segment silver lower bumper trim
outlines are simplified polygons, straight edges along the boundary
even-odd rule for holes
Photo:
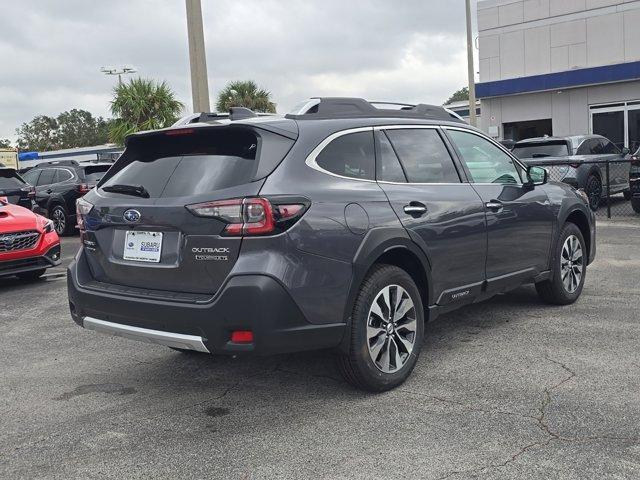
[[[105,321],[89,317],[83,317],[83,324],[84,328],[104,333],[144,342],[163,345],[176,348],[198,351],[199,352],[210,353],[204,344],[202,337],[198,336],[181,334],[137,327]]]

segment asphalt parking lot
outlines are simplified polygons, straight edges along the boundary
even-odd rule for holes
[[[340,380],[329,352],[262,358],[225,358],[182,354],[160,347],[101,335],[78,328],[68,317],[63,269],[52,270],[46,279],[32,284],[9,280],[0,281],[0,478],[427,478],[431,479],[498,478],[640,478],[640,223],[599,223],[598,260],[590,267],[583,296],[574,306],[554,308],[541,304],[531,286],[440,318],[428,327],[426,345],[414,374],[402,388],[380,395],[363,394]],[[78,243],[77,238],[64,239],[63,258],[69,262]]]

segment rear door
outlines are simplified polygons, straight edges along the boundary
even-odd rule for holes
[[[214,127],[155,133],[130,139],[126,150],[97,187],[86,198],[96,204],[88,219],[89,231],[84,233],[87,256],[92,274],[97,281],[145,289],[202,294],[212,294],[221,286],[236,261],[242,238],[223,236],[226,224],[219,219],[196,217],[185,207],[189,205],[258,195],[264,180],[253,181],[262,155],[267,155],[272,162],[276,156],[283,157],[294,141],[268,132],[256,133],[250,129]],[[108,192],[109,188],[118,185],[143,187],[149,196]],[[151,247],[139,258],[131,254],[132,249],[146,248],[144,244]],[[274,138],[284,139],[287,146],[283,151],[281,141]]]
[[[36,186],[36,195],[35,200],[39,207],[47,211],[49,205],[49,201],[53,192],[53,185],[56,181],[57,173],[57,169],[53,168],[43,168],[38,178]]]
[[[436,127],[424,127],[416,128],[403,126],[377,129],[377,178],[380,186],[386,194],[395,212],[415,242],[423,248],[430,262],[435,295],[434,301],[440,305],[468,303],[481,293],[484,276],[487,242],[484,210],[480,197],[459,173],[454,161],[443,140],[440,130]]]
[[[487,222],[488,248],[486,267],[486,274],[489,287],[501,290],[510,285],[517,285],[519,280],[530,278],[543,271],[547,270],[555,217],[544,187],[525,187],[522,180],[524,171],[511,156],[496,144],[480,134],[471,131],[446,127],[445,131],[465,168],[472,185],[484,202]]]
[[[600,148],[604,159],[606,159],[609,163],[609,173],[611,189],[611,193],[616,193],[629,189],[629,164],[618,147],[606,138],[599,139]],[[606,170],[606,164],[602,167],[604,173]]]

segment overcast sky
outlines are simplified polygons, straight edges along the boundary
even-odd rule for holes
[[[202,0],[210,91],[213,106],[217,92],[231,79],[252,79],[271,92],[280,112],[285,112],[300,100],[313,96],[358,96],[373,100],[443,103],[452,92],[466,84],[464,0]],[[87,109],[95,115],[108,116],[109,101],[116,78],[103,75],[98,69],[102,66],[133,65],[143,77],[167,81],[190,111],[191,105],[188,53],[184,0],[1,0],[0,30],[0,138],[15,139],[15,128],[39,114],[54,115],[72,108]]]

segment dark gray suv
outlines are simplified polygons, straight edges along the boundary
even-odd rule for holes
[[[595,221],[583,196],[567,184],[548,183],[545,169],[524,166],[503,147],[442,108],[424,105],[380,108],[361,99],[327,98],[310,100],[285,117],[259,117],[244,108],[233,109],[227,118],[206,113],[168,129],[129,136],[125,152],[95,188],[77,203],[82,247],[68,271],[69,308],[76,323],[89,329],[169,346],[178,350],[230,354],[269,354],[327,348],[335,348],[343,375],[355,386],[377,392],[402,384],[414,368],[422,347],[425,322],[443,313],[532,282],[544,300],[556,304],[573,303],[581,294],[587,266],[595,257]]]

